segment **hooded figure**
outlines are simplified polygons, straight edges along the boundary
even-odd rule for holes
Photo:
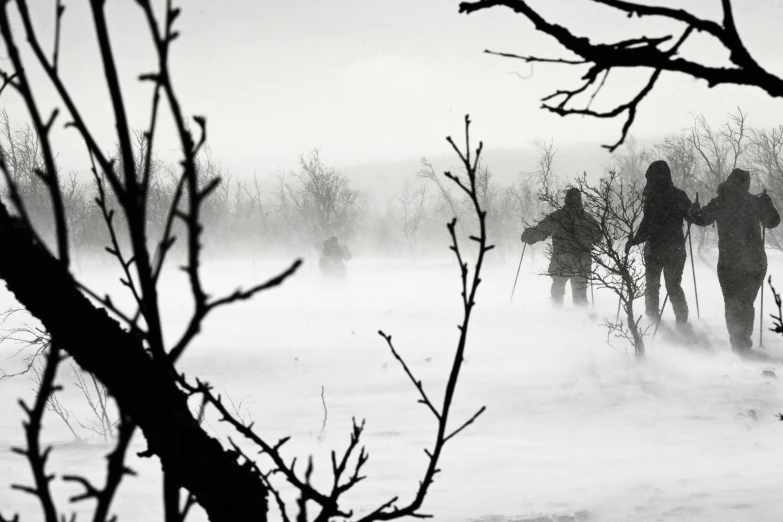
[[[683,221],[687,219],[691,202],[686,193],[673,185],[670,168],[665,161],[658,160],[651,163],[646,173],[647,184],[644,190],[644,216],[635,236],[627,242],[625,248],[627,253],[633,245],[645,243],[644,253],[646,289],[645,294],[645,307],[647,316],[657,321],[659,315],[660,283],[662,273],[678,326],[686,325],[688,318],[688,306],[681,284],[686,259],[685,238],[683,231]]]
[[[566,283],[571,279],[571,285],[573,301],[576,306],[587,306],[587,289],[592,267],[591,248],[602,239],[602,232],[597,221],[585,212],[582,203],[580,191],[574,187],[566,191],[563,207],[548,215],[534,227],[525,229],[521,237],[522,243],[533,244],[552,236],[552,253],[548,271],[553,280],[551,288],[551,297],[556,306],[561,306],[564,299]]]
[[[346,277],[346,266],[345,262],[351,260],[352,256],[349,250],[344,246],[339,245],[337,237],[332,236],[324,243],[319,262],[319,267],[322,273],[325,275],[342,279]]]
[[[689,214],[693,223],[700,226],[708,226],[717,221],[719,241],[719,254],[717,270],[719,281],[724,298],[726,324],[732,348],[741,353],[746,353],[753,345],[751,338],[755,314],[754,303],[767,270],[767,257],[760,227],[775,228],[780,222],[780,216],[766,192],[756,196],[749,194],[750,172],[740,169],[734,169],[727,179],[718,187],[718,196],[702,209],[697,202],[692,207]]]

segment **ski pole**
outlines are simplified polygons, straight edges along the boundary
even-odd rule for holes
[[[523,251],[519,262],[518,268],[513,286],[511,295],[510,302],[513,301],[513,297],[517,283],[521,267],[525,253],[525,252],[527,244],[526,242],[523,247]]]
[[[663,305],[661,308],[658,319],[656,322],[656,324],[652,338],[654,340],[655,337],[657,333],[657,331],[661,321],[662,315],[665,309],[666,304],[668,300],[668,293],[667,293],[664,300]]]
[[[590,286],[592,303],[592,307],[595,308],[594,289],[593,281],[591,277],[590,282]]]
[[[763,308],[764,298],[763,300],[764,292],[764,282],[762,278],[760,302],[759,329],[759,347],[763,347],[763,340],[762,336],[763,334]],[[765,232],[766,228],[762,225],[762,238],[764,249],[765,247]],[[765,272],[765,278],[766,276],[766,270]]]
[[[691,252],[691,272],[693,275],[693,293],[696,294],[696,317],[701,318],[701,312],[699,309],[699,291],[696,285],[696,268],[693,262],[693,242],[691,238],[691,224],[692,223],[688,222],[688,247]],[[697,191],[696,196],[696,203],[698,206],[699,200],[699,194]]]
[[[688,229],[688,239],[689,245],[693,279],[695,296],[697,312],[697,316],[700,320],[700,311],[698,294],[694,262],[692,246],[692,240],[690,234],[690,229],[691,225],[689,222]]]

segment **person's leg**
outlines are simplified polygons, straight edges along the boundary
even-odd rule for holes
[[[577,275],[571,278],[571,283],[572,295],[574,306],[583,307],[587,307],[588,305],[587,291],[589,284],[589,279],[583,275]]]
[[[660,280],[663,267],[657,252],[652,252],[645,248],[645,301],[646,315],[651,319],[657,320],[659,313],[659,306]]]
[[[571,279],[571,286],[574,305],[578,307],[586,307],[589,305],[587,293],[592,272],[592,259],[590,255],[580,255],[574,262],[574,273]]]
[[[565,288],[568,278],[563,276],[557,275],[552,275],[551,296],[552,302],[555,307],[562,307],[565,293]]]
[[[754,327],[755,315],[755,310],[754,303],[763,284],[765,272],[756,272],[743,274],[742,281],[743,285],[740,287],[738,318],[738,334],[740,343],[745,347],[750,348],[753,346],[752,336]]]
[[[741,326],[743,313],[742,296],[742,275],[735,270],[718,267],[718,276],[724,301],[724,309],[726,325],[729,336],[731,346],[733,350],[742,350],[748,348],[747,341],[743,340],[742,330]]]
[[[683,250],[671,252],[667,257],[664,264],[663,271],[666,289],[678,324],[683,323],[687,323],[689,312],[687,301],[682,286],[682,278],[684,270],[686,258],[686,252]]]

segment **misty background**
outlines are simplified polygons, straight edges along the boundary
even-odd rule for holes
[[[357,188],[381,193],[389,177],[404,179],[415,174],[420,156],[453,164],[444,136],[460,128],[463,115],[470,112],[476,133],[487,145],[487,161],[497,178],[506,182],[518,173],[535,170],[534,140],[554,141],[559,150],[558,170],[567,176],[579,171],[597,171],[611,160],[599,145],[613,143],[619,136],[623,119],[563,118],[540,109],[539,99],[561,87],[576,85],[584,68],[523,62],[484,54],[484,49],[550,57],[565,57],[554,41],[534,31],[530,22],[506,9],[494,9],[468,16],[457,13],[457,2],[445,0],[387,2],[350,0],[329,3],[300,0],[281,2],[190,0],[178,21],[181,33],[170,57],[176,87],[186,111],[207,116],[210,152],[233,176],[271,178],[295,167],[299,155],[319,147],[325,163],[348,175]],[[739,105],[757,127],[778,125],[779,106],[759,89],[726,87],[706,89],[704,83],[667,73],[642,105],[632,130],[640,142],[649,143],[690,126],[696,113],[718,122]],[[70,3],[63,22],[60,68],[89,124],[110,131],[113,121],[92,27],[79,26],[91,20],[85,4]],[[143,17],[131,2],[111,2],[107,7],[114,48],[134,129],[148,124],[150,85],[134,80],[154,67],[154,56]],[[635,33],[653,35],[671,30],[671,25],[652,19],[627,21],[612,10],[576,0],[561,0],[555,3],[537,2],[543,14],[586,35],[619,40]],[[783,2],[735,1],[736,24],[750,53],[772,73],[783,71],[783,61],[775,44]],[[623,72],[611,75],[595,107],[608,107],[628,100],[647,75]],[[86,172],[90,165],[77,133],[55,126],[61,168]],[[683,49],[685,56],[696,53],[707,63],[721,63],[725,53],[697,34]],[[31,7],[41,35],[52,35],[54,8],[45,2],[33,2]],[[683,3],[668,1],[661,5],[681,5],[699,16],[720,17],[720,2],[693,0]],[[177,141],[167,120],[158,141],[162,160],[177,159]],[[36,95],[43,108],[55,106],[55,98],[37,70],[31,73]],[[27,117],[15,93],[8,93],[4,104],[14,122]]]

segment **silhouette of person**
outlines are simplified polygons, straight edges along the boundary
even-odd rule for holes
[[[592,269],[591,247],[601,241],[602,235],[599,223],[584,210],[580,191],[575,187],[566,191],[563,207],[546,216],[543,220],[533,227],[525,229],[521,237],[521,241],[531,245],[552,236],[552,253],[548,270],[548,274],[553,280],[550,292],[554,306],[561,307],[564,299],[566,282],[571,281],[572,298],[575,306],[584,307],[588,305],[587,290]]]
[[[345,246],[340,245],[336,236],[331,236],[328,240],[324,242],[319,262],[319,267],[323,275],[333,278],[340,279],[345,279],[347,270],[346,262],[352,259],[352,254]]]
[[[645,175],[647,182],[644,192],[644,216],[635,236],[626,243],[625,248],[626,254],[633,245],[645,243],[644,252],[646,289],[645,296],[646,315],[654,320],[658,319],[659,309],[661,278],[662,273],[675,316],[677,326],[682,327],[688,323],[688,306],[681,283],[686,260],[685,237],[683,233],[683,221],[687,219],[691,202],[686,193],[673,185],[670,168],[665,161],[658,160],[651,163]]]
[[[777,227],[780,222],[780,216],[766,192],[756,196],[749,193],[750,175],[748,171],[736,168],[718,188],[718,195],[703,208],[696,201],[688,212],[692,222],[699,226],[709,226],[716,221],[719,239],[719,254],[717,272],[724,299],[726,324],[732,349],[743,355],[749,355],[753,343],[751,339],[755,314],[754,303],[767,270],[767,258],[759,224],[769,229]]]

